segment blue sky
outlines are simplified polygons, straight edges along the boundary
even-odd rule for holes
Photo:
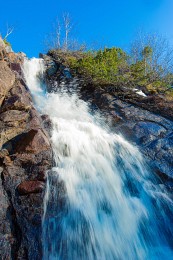
[[[14,32],[8,38],[12,45],[14,51],[24,51],[29,57],[38,56],[39,52],[43,52],[46,50],[45,41],[46,37],[53,29],[53,25],[57,16],[61,16],[62,12],[69,12],[75,25],[74,33],[73,37],[77,38],[81,42],[86,42],[87,45],[92,46],[117,46],[127,48],[135,36],[136,32],[141,29],[148,31],[158,32],[165,35],[173,44],[173,0],[108,0],[104,1],[92,0],[51,0],[47,1],[35,0],[9,0],[1,2],[0,31],[4,36],[7,24],[14,27]]]

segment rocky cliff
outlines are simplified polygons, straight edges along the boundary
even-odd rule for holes
[[[0,37],[0,172],[1,176],[0,181],[0,259],[41,259],[41,225],[43,209],[43,200],[46,175],[46,171],[51,167],[52,161],[52,151],[47,132],[43,126],[47,119],[44,115],[40,117],[33,104],[31,95],[24,81],[22,74],[21,65],[25,55],[21,53],[16,54],[12,52],[7,52],[6,47]]]
[[[41,232],[43,208],[43,200],[45,188],[46,175],[46,171],[51,168],[53,160],[51,146],[49,136],[50,125],[49,118],[45,115],[39,115],[34,106],[32,101],[32,97],[26,85],[22,72],[21,65],[24,59],[24,54],[20,53],[16,54],[8,51],[0,37],[0,175],[1,173],[0,183],[0,259],[41,259],[42,252],[41,237]],[[89,84],[84,84],[83,79],[74,79],[71,75],[69,70],[61,63],[49,56],[43,55],[47,68],[45,79],[47,83],[47,88],[48,92],[55,91],[66,84],[70,92],[76,85],[79,96],[86,101],[90,103],[91,110],[99,109],[104,115],[112,130],[124,135],[128,139],[140,148],[149,164],[160,178],[161,183],[164,183],[168,189],[172,189],[173,167],[173,106],[172,102],[165,102],[164,98],[160,96],[151,96],[143,97],[133,92],[128,92],[124,89],[118,90],[111,87],[111,89],[96,88]]]

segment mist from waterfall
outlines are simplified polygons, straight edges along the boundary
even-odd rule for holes
[[[67,93],[68,86],[64,86],[64,90],[54,93],[46,93],[44,84],[40,81],[40,77],[44,72],[44,64],[42,59],[34,59],[24,61],[23,70],[27,84],[31,91],[37,108],[41,113],[49,115],[53,125],[51,140],[54,154],[54,167],[47,174],[47,185],[44,202],[43,231],[43,260],[103,260],[128,259],[132,260],[139,259],[173,259],[173,204],[162,185],[158,184],[157,180],[146,164],[137,148],[125,140],[123,136],[111,132],[100,115],[91,113],[87,103],[79,99],[76,93]]]

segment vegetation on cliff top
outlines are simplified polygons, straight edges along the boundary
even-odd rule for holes
[[[96,86],[97,85],[106,87],[107,86],[125,87],[130,88],[142,87],[146,89],[149,93],[154,94],[160,93],[173,96],[173,91],[172,87],[173,83],[173,73],[162,64],[158,63],[153,59],[154,55],[152,47],[146,45],[142,50],[140,55],[138,58],[134,58],[134,56],[128,54],[120,48],[112,47],[114,48],[106,48],[95,51],[64,51],[57,49],[50,50],[48,53],[51,56],[56,60],[60,61],[71,69],[71,73],[75,76],[79,76],[83,78],[86,82],[89,82]]]

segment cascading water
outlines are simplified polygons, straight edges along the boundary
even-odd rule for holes
[[[98,117],[91,114],[86,103],[80,100],[75,93],[69,95],[66,90],[56,93],[46,94],[36,74],[44,72],[43,60],[33,59],[24,61],[23,70],[27,84],[33,94],[37,108],[43,113],[49,115],[53,124],[52,136],[51,140],[53,146],[55,165],[48,174],[43,223],[43,260],[82,260],[147,259],[173,259],[173,232],[172,227],[173,205],[171,200],[158,184],[154,176],[147,168],[138,149],[125,140],[122,136],[111,133]]]

